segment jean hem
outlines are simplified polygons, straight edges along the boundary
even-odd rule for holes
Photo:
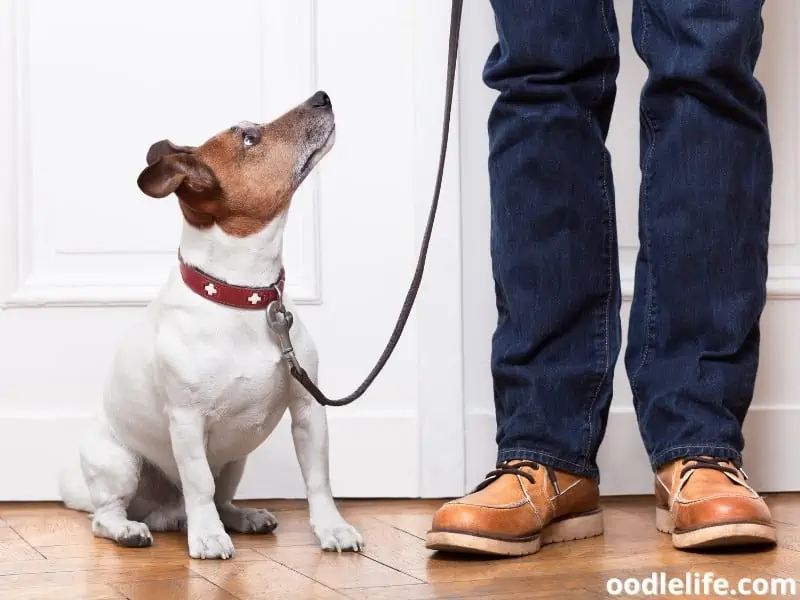
[[[514,448],[509,449],[502,449],[498,451],[498,462],[523,459],[530,460],[579,477],[585,477],[599,481],[599,472],[596,467],[586,466],[585,462],[581,460],[570,461],[562,458],[556,457],[544,451]]]
[[[734,448],[716,444],[701,444],[697,445],[687,445],[675,446],[662,451],[652,456],[650,460],[653,471],[656,472],[667,464],[675,460],[689,457],[704,456],[710,456],[721,459],[726,459],[741,465],[742,459],[742,453]]]

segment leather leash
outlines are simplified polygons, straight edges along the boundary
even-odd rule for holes
[[[452,0],[445,103],[440,155],[438,170],[430,211],[414,276],[392,334],[384,350],[376,364],[360,386],[351,394],[340,399],[330,399],[316,386],[296,359],[289,333],[293,319],[292,314],[288,311],[280,298],[267,307],[267,321],[270,328],[278,335],[284,359],[288,364],[292,376],[323,406],[343,406],[352,403],[363,395],[384,367],[398,343],[411,311],[420,287],[438,204],[442,184],[449,134],[463,0]]]

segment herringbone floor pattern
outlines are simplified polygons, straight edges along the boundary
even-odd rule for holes
[[[652,498],[609,499],[604,502],[606,533],[601,538],[548,546],[535,556],[521,559],[479,560],[435,555],[424,548],[423,539],[438,501],[352,501],[340,503],[345,516],[362,531],[368,546],[364,555],[321,553],[308,529],[304,502],[247,502],[275,510],[281,524],[272,535],[234,536],[238,555],[230,561],[201,561],[189,559],[183,534],[156,534],[153,548],[124,549],[92,536],[88,517],[51,504],[0,504],[0,600],[249,600],[253,599],[392,600],[476,599],[517,600],[628,597],[611,595],[606,584],[610,578],[649,578],[655,572],[685,579],[688,572],[724,577],[734,587],[745,578],[800,578],[800,495],[774,495],[767,499],[781,525],[779,548],[764,552],[700,554],[675,551],[666,537],[655,530]],[[750,597],[789,597],[776,588],[770,593]],[[711,594],[705,597],[731,597]]]

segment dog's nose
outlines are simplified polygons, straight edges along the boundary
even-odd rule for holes
[[[332,106],[331,100],[327,93],[323,91],[319,91],[313,95],[310,100],[312,106],[316,108],[323,108]]]

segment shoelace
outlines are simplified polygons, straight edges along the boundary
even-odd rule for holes
[[[480,491],[504,475],[517,475],[523,477],[528,480],[531,484],[535,484],[535,478],[533,474],[528,471],[523,470],[523,468],[529,468],[534,471],[538,471],[543,465],[532,461],[526,460],[515,461],[509,460],[497,464],[495,468],[486,475],[484,480],[476,487],[473,493]],[[546,472],[555,489],[559,493],[559,488],[555,473],[550,467],[544,466]],[[509,464],[514,461],[516,464]]]
[[[681,471],[680,476],[682,478],[688,473],[694,470],[705,469],[715,470],[724,473],[728,473],[736,477],[742,476],[746,479],[747,478],[743,471],[734,467],[722,464],[724,462],[731,462],[727,459],[723,459],[711,458],[699,456],[700,457],[687,457],[682,460],[682,464],[685,465]],[[693,462],[692,465],[687,463]]]

